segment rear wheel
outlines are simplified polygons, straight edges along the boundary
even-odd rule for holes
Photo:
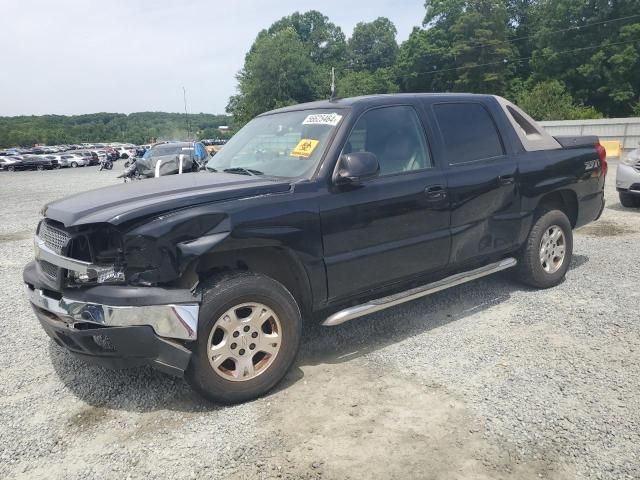
[[[36,167],[38,171],[42,171],[44,170],[44,166],[43,165],[39,165]]]
[[[15,167],[13,166],[9,166],[8,165],[7,170],[13,172],[15,171]]]
[[[520,280],[524,283],[537,288],[548,288],[558,285],[563,279],[571,261],[573,244],[571,223],[565,214],[559,210],[551,210],[541,215],[536,219],[518,259],[517,273]]]
[[[246,401],[259,397],[275,386],[286,374],[293,362],[299,346],[301,334],[301,314],[295,299],[285,287],[276,281],[263,275],[245,272],[239,272],[218,277],[208,282],[203,289],[203,300],[199,318],[198,337],[186,376],[190,383],[200,394],[213,401],[226,404]]]
[[[624,207],[631,208],[636,208],[640,207],[640,196],[636,196],[625,192],[619,192],[619,196],[620,202]]]

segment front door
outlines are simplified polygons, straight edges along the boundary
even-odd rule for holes
[[[412,106],[403,105],[377,108],[367,111],[360,117],[352,131],[342,153],[366,151],[376,154],[381,168],[380,175],[355,189],[336,190],[325,199],[320,206],[325,260],[327,270],[329,301],[344,298],[384,285],[408,279],[423,273],[439,270],[447,265],[450,247],[448,199],[444,173],[433,164],[421,122]]]

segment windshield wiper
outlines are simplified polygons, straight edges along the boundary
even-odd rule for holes
[[[254,176],[260,175],[264,175],[264,173],[260,171],[252,169],[250,169],[242,167],[234,167],[232,168],[227,168],[222,171],[226,173],[239,174]]]

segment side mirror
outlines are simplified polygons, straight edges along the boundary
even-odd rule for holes
[[[335,180],[336,185],[359,185],[361,182],[379,175],[380,167],[377,157],[372,152],[352,152],[354,153],[344,154],[340,157],[339,166]]]

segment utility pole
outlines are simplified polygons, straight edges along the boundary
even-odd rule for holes
[[[190,122],[189,121],[187,108],[186,91],[185,87],[184,86],[182,87],[183,91],[183,97],[184,103],[185,117],[188,135],[188,140],[191,140]]]
[[[330,100],[333,100],[335,97],[335,69],[333,66],[331,69],[331,95]]]

